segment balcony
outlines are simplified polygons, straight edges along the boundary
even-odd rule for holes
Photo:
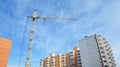
[[[80,52],[75,53],[78,55],[80,55]]]
[[[108,60],[104,57],[104,59],[102,56],[102,60],[104,61]]]
[[[81,64],[81,61],[77,61],[78,64]]]
[[[80,58],[82,56],[78,55],[77,54],[77,58]]]
[[[105,40],[104,44],[108,44],[107,40],[106,42]]]
[[[77,61],[81,61],[81,59],[77,59]]]
[[[99,38],[97,38],[97,41],[101,41],[101,39]]]
[[[73,54],[70,54],[70,56],[73,56]]]
[[[70,56],[70,58],[74,58],[74,56]]]
[[[77,52],[80,52],[80,50],[77,50]]]
[[[83,64],[78,64],[78,67],[81,67],[82,65]]]

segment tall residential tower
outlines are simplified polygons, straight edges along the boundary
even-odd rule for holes
[[[79,41],[80,50],[82,65],[82,67],[116,67],[115,61],[113,55],[111,48],[108,42],[109,41],[105,41],[107,40],[100,35],[95,35],[97,34],[90,36],[85,36],[85,38]]]

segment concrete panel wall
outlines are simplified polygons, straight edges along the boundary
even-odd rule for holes
[[[81,55],[82,67],[102,67],[100,62],[100,58],[98,52],[96,42],[94,38],[94,36],[90,36],[92,37],[87,37],[82,40],[79,41],[79,45],[81,53]]]

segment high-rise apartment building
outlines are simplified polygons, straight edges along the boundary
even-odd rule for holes
[[[0,38],[0,67],[7,67],[7,64],[8,60],[10,51],[12,43],[12,41],[10,40],[8,40],[4,38]]]
[[[85,38],[79,41],[80,51],[82,66],[83,67],[116,67],[115,61],[113,55],[111,48],[108,42],[109,41],[105,41],[107,40],[100,35],[95,35],[97,34],[90,36],[85,36]]]
[[[50,56],[41,60],[40,65],[40,67],[83,67],[81,65],[81,61],[80,52],[79,48],[75,47],[77,48],[74,48],[74,50],[65,54],[61,55],[61,54],[56,55],[52,54],[50,54]]]

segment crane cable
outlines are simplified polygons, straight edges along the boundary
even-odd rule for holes
[[[26,19],[25,24],[23,33],[22,40],[20,50],[20,52],[18,62],[18,67],[20,67],[22,55],[22,52],[24,44],[25,34],[27,26],[27,21]],[[28,18],[27,17],[27,19],[28,19]]]

